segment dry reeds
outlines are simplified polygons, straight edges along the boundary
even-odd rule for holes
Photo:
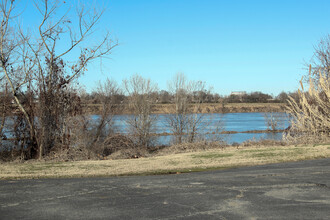
[[[301,90],[298,90],[299,99],[296,101],[291,97],[289,97],[289,104],[287,109],[292,118],[291,123],[291,127],[288,132],[285,136],[286,140],[293,142],[314,142],[312,143],[329,141],[330,123],[330,86],[329,79],[325,74],[320,71],[317,76],[309,74],[309,83],[308,81],[309,88],[307,92],[304,92],[304,86],[301,80]],[[310,68],[310,73],[311,73],[311,66]]]

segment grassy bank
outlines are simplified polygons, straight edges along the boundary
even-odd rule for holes
[[[229,147],[222,149],[217,149],[188,153],[175,154],[145,158],[120,160],[109,160],[62,162],[49,162],[29,161],[25,163],[12,162],[0,164],[0,179],[33,178],[57,178],[80,177],[108,176],[131,175],[163,174],[189,172],[239,167],[273,163],[330,157],[330,144],[324,144],[322,145],[277,146],[267,147],[247,147],[243,148]]]

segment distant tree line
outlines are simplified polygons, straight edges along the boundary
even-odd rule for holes
[[[202,91],[193,91],[189,94],[187,98],[190,103],[196,103],[200,102],[205,103],[287,103],[289,97],[293,97],[296,100],[298,96],[298,92],[282,92],[274,97],[268,94],[261,92],[253,92],[242,95],[228,95],[230,96],[219,95],[218,93],[214,93],[210,90],[205,89]],[[96,89],[90,93],[72,90],[66,93],[71,97],[75,97],[79,99],[82,104],[101,104],[103,99],[108,97],[106,97]],[[158,91],[157,89],[149,94],[151,98],[152,96],[153,104],[175,104],[175,94],[169,91],[163,90]],[[115,99],[115,104],[122,104],[126,102],[130,99],[131,94],[125,93],[124,85],[119,87],[121,88],[117,93],[112,95],[111,99]],[[6,102],[14,102],[13,95],[8,93],[3,89],[0,93],[0,99],[4,99],[6,96]],[[27,93],[23,93],[16,95],[23,101],[27,97]],[[31,98],[35,100],[36,102],[39,98],[35,96]],[[115,81],[111,80],[112,82],[116,83]]]
[[[186,98],[192,103],[202,102],[205,103],[259,103],[287,103],[288,97],[297,97],[297,92],[282,92],[278,95],[274,97],[268,94],[260,92],[253,92],[242,95],[228,95],[230,96],[219,95],[218,93],[214,93],[210,90],[205,89],[202,91],[194,91]],[[170,91],[164,90],[156,91],[151,92],[150,96],[152,97],[154,104],[175,104],[175,95]],[[96,91],[92,91],[91,93],[81,93],[80,95],[81,101],[85,104],[100,104],[103,97]],[[129,94],[121,93],[116,95],[117,104],[123,103],[130,98]]]

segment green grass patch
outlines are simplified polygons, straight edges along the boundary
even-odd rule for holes
[[[330,145],[330,143],[325,143],[327,144],[314,144],[313,147],[323,146],[327,146]],[[329,148],[330,147],[326,148],[329,149]]]
[[[259,157],[257,158],[262,157],[266,157],[264,158],[269,157],[281,156],[280,155],[280,153],[263,152],[259,153],[257,153],[250,155],[253,157]]]
[[[269,148],[265,149],[254,149],[252,150],[244,149],[238,152],[242,154],[247,153],[252,153],[267,152],[272,152],[278,149],[272,148]]]
[[[68,167],[66,163],[62,162],[55,162],[53,163],[44,163],[28,164],[19,166],[19,169],[21,173],[38,172],[46,170],[53,169],[57,170],[59,168],[66,168]]]
[[[285,156],[290,155],[295,156],[303,154],[306,152],[305,150],[300,148],[295,148],[297,149],[280,150],[272,150],[272,152],[270,152],[265,150],[255,151],[259,153],[255,153],[250,156],[252,157],[257,158],[263,157],[265,158],[274,157]]]
[[[176,166],[180,164],[180,162],[179,161],[175,161],[171,160],[167,163],[170,165],[172,165]]]
[[[209,154],[193,155],[192,154],[192,158],[197,159],[195,158],[210,159],[214,159],[219,158],[230,157],[234,155],[233,153],[220,154],[214,153],[207,153]]]
[[[293,152],[291,153],[296,154],[303,154],[307,151],[305,149],[297,148],[292,150]],[[287,152],[290,153],[290,152],[291,151]]]

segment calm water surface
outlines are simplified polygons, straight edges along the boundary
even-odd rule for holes
[[[199,133],[201,138],[208,139],[212,139],[216,138],[216,135],[212,135],[212,132],[216,132],[220,130],[229,131],[235,131],[240,132],[254,130],[266,130],[267,128],[266,121],[263,113],[226,113],[224,114],[218,113],[212,114],[203,114],[203,119],[204,123],[200,125]],[[241,143],[248,140],[255,139],[263,139],[282,140],[282,133],[237,133],[235,134],[224,134],[219,136],[230,144],[235,143]],[[154,133],[172,133],[167,122],[167,115],[163,114],[158,115],[153,115],[156,119],[155,127],[153,130]],[[114,122],[115,132],[127,134],[129,131],[126,121],[130,115],[117,115],[113,118]],[[166,136],[160,136],[156,137],[156,144],[167,145],[171,143],[174,136],[168,135]],[[277,129],[283,129],[289,126],[287,114],[282,113],[279,119],[281,124]],[[12,124],[11,120],[7,120],[7,130],[6,134],[9,138],[12,131]],[[92,115],[90,120],[96,120],[100,117],[97,115]]]
[[[204,114],[204,123],[202,124],[199,132],[203,134],[208,133],[216,132],[219,128],[226,131],[235,131],[240,132],[254,130],[266,130],[267,128],[266,119],[265,121],[264,113],[216,113],[212,114]],[[248,140],[255,139],[263,139],[282,140],[282,133],[237,133],[235,134],[227,134],[221,136],[230,144],[235,143],[241,143]],[[156,133],[165,133],[163,132],[171,133],[171,131],[167,124],[167,115],[163,114],[155,115],[156,119],[157,117],[156,124],[154,131]],[[114,123],[116,131],[122,133],[128,133],[128,127],[126,121],[129,115],[118,115],[114,117]],[[281,113],[280,119],[278,118],[280,125],[277,129],[284,129],[289,126],[288,118],[285,113]],[[169,144],[172,138],[171,136],[162,136],[158,138],[158,144]],[[212,135],[203,135],[203,137],[212,138]],[[94,115],[91,117],[95,119],[99,116]]]

